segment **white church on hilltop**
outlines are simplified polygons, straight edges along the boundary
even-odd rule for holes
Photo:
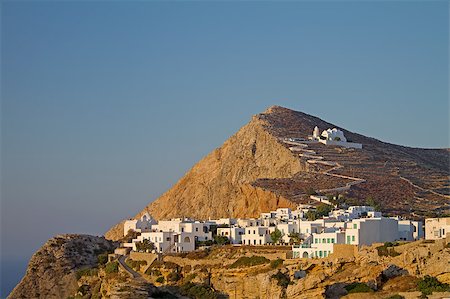
[[[326,145],[331,145],[342,146],[347,148],[351,148],[362,149],[362,144],[358,143],[350,142],[348,142],[342,131],[336,128],[324,130],[320,135],[320,129],[316,126],[313,131],[313,134],[312,139],[317,141]]]

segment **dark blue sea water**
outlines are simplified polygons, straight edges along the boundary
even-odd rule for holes
[[[0,299],[5,299],[12,290],[19,282],[24,275],[27,267],[28,260],[1,260],[0,283]]]

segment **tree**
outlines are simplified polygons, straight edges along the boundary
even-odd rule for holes
[[[380,211],[380,205],[372,196],[368,196],[366,200],[366,201],[368,205],[373,207],[376,211]]]
[[[317,219],[318,217],[318,215],[316,211],[309,210],[306,214],[306,217],[308,221],[313,221]]]
[[[326,216],[328,216],[331,211],[332,211],[332,207],[330,205],[324,204],[320,204],[317,208],[316,210],[319,217]]]
[[[270,232],[270,236],[271,238],[273,243],[276,244],[280,241],[283,236],[282,232],[277,228],[271,233]]]
[[[141,242],[136,242],[136,246],[138,252],[139,251],[149,252],[155,249],[155,248],[154,244],[147,239],[145,239]]]
[[[230,242],[228,238],[229,237],[223,236],[218,235],[214,237],[214,241],[219,245],[229,244]]]
[[[292,233],[288,235],[290,239],[289,242],[291,244],[300,244],[301,242],[300,235],[297,233]]]
[[[140,234],[140,233],[135,231],[131,229],[129,229],[127,233],[127,235],[122,238],[122,241],[128,242],[128,243],[132,242],[132,240],[137,238]]]

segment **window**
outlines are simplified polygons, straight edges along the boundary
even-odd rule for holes
[[[351,238],[353,243],[355,240],[355,236],[352,236]]]
[[[350,236],[347,236],[347,244],[350,244]]]
[[[331,240],[331,243],[335,243],[335,239],[333,237]]]
[[[259,245],[263,245],[262,244],[261,238],[259,241]]]
[[[353,229],[357,229],[357,224],[353,224]]]
[[[321,251],[319,251],[319,257],[322,257],[323,256],[323,252]]]
[[[326,239],[324,237],[322,240],[322,243],[326,243]]]
[[[182,232],[184,232],[184,228],[182,226],[181,231]]]
[[[327,238],[327,243],[330,243],[330,238]]]
[[[255,230],[253,230],[253,234],[256,234]]]
[[[256,245],[256,240],[253,240],[254,245]]]
[[[170,241],[171,239],[172,238],[168,237],[167,236],[166,241]]]
[[[198,231],[198,227],[197,226],[195,230],[196,230],[197,233]]]

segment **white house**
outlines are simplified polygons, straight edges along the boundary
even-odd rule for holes
[[[254,227],[245,227],[245,232],[242,236],[242,244],[247,245],[265,245],[272,242],[272,240],[270,236],[270,233],[274,231],[276,227],[274,227],[252,226]]]
[[[414,240],[415,237],[420,238],[420,222],[405,220],[400,220],[393,218],[384,218],[386,217],[374,218],[369,217],[367,218],[360,218],[349,221],[341,222],[326,222],[326,218],[321,226],[314,226],[315,231],[308,236],[303,243],[292,247],[294,257],[326,257],[333,252],[333,244],[369,245],[376,243],[391,242],[401,239]],[[313,224],[313,221],[308,224]]]
[[[133,250],[136,251],[137,249],[136,243],[141,242],[146,239],[153,243],[155,246],[155,251],[160,253],[181,252],[187,252],[195,250],[195,241],[194,236],[190,233],[164,232],[154,231],[156,232],[145,232],[141,234],[138,238],[133,240]]]
[[[425,220],[425,238],[428,240],[435,240],[443,238],[447,238],[445,237],[450,234],[450,217],[446,217],[448,218],[429,218]]]
[[[241,218],[237,219],[237,225],[240,227],[253,227],[260,226],[261,224],[261,219],[254,219],[252,218],[248,219],[244,219]]]
[[[295,233],[299,233],[299,225],[296,223],[280,223],[276,225],[276,227],[282,234],[282,242],[287,244],[288,242],[289,244],[290,239],[289,235]]]
[[[346,240],[345,244],[362,245],[370,245],[373,243],[386,242],[398,240],[399,233],[398,232],[398,224],[397,220],[390,218],[386,218],[383,217],[379,218],[368,218],[354,219],[350,222],[346,222],[346,228],[345,232]]]
[[[245,228],[237,227],[220,227],[218,228],[217,229],[217,235],[226,237],[229,239],[231,244],[241,244],[242,242],[242,236],[243,236],[245,232]]]
[[[293,258],[310,258],[317,257],[319,258],[326,257],[332,253],[333,253],[333,244],[345,244],[345,232],[340,230],[336,230],[336,231],[317,234],[312,234],[308,240],[302,244],[292,246],[293,254]]]
[[[424,237],[423,225],[421,221],[404,220],[398,219],[398,227],[399,237],[398,235],[399,240],[411,241],[418,240]]]
[[[124,236],[126,236],[130,230],[138,232],[141,232],[150,231],[153,224],[154,225],[158,222],[152,218],[148,213],[144,213],[139,219],[134,219],[126,220],[124,224],[124,228],[123,232]]]
[[[157,225],[152,225],[152,230],[163,232],[191,233],[194,237],[194,240],[203,241],[212,240],[212,233],[210,227],[215,223],[209,222],[203,222],[195,221],[188,219],[184,219],[176,218],[178,219],[167,220],[163,220],[159,221]]]

